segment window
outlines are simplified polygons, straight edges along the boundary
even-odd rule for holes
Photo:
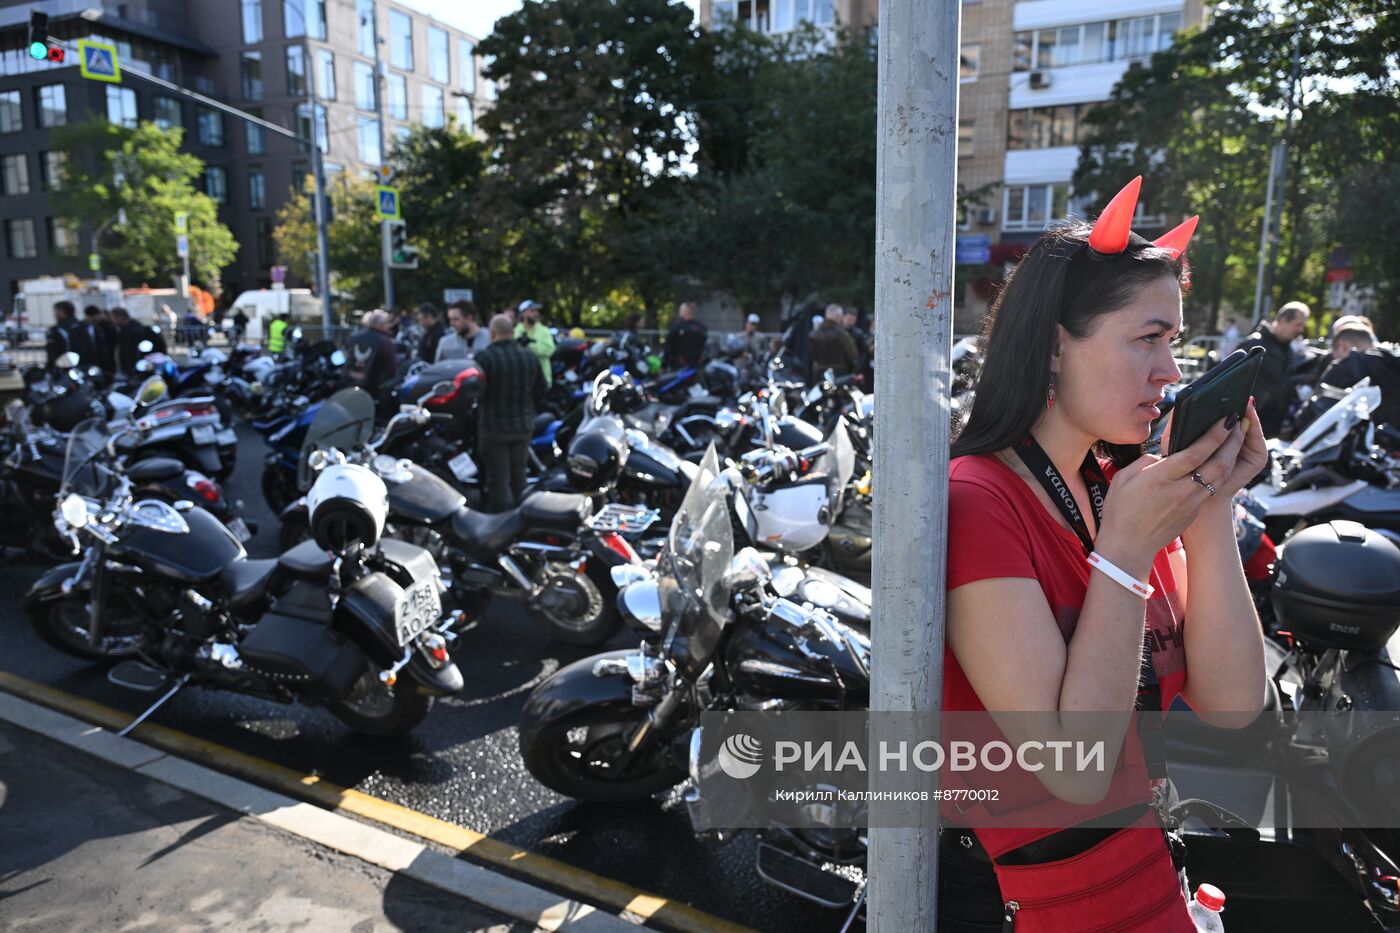
[[[30,190],[27,155],[23,153],[0,156],[0,192],[7,196],[28,194]]]
[[[1171,45],[1173,35],[1182,28],[1182,13],[1174,12],[1114,21],[1105,21],[1015,33],[1013,50],[1013,70],[1019,72],[1032,70],[1146,57]]]
[[[65,254],[72,255],[77,253],[78,245],[78,239],[73,229],[60,219],[49,217],[47,221],[47,229],[50,248],[51,253]]]
[[[6,133],[19,131],[23,129],[21,94],[19,90],[0,92],[0,133]]]
[[[957,154],[959,158],[971,156],[975,153],[975,120],[971,118],[960,117],[958,125]]]
[[[712,20],[715,29],[731,28],[736,23],[763,33],[778,33],[790,31],[804,21],[820,26],[831,26],[835,20],[835,0],[714,0],[712,7]]]
[[[326,108],[318,103],[315,108],[316,121],[315,132],[316,142],[323,153],[329,151],[326,115]],[[311,111],[306,103],[298,104],[296,111],[297,127],[298,134],[303,138],[310,138],[312,134],[312,128],[309,115]],[[304,143],[299,145],[302,151],[307,151],[308,147]]]
[[[318,63],[317,84],[318,95],[322,100],[334,101],[337,97],[334,62],[334,56],[332,52],[321,48],[316,54]]]
[[[263,127],[254,123],[244,122],[247,150],[250,155],[260,155],[266,152],[265,140],[265,132]],[[254,116],[261,117],[261,111],[252,112]]]
[[[66,165],[67,153],[60,151],[48,151],[40,154],[40,163],[42,171],[42,185],[45,191],[59,191],[62,185],[63,171]]]
[[[303,37],[308,33],[302,0],[283,0],[284,34],[286,38]]]
[[[359,160],[364,163],[377,166],[381,161],[380,133],[377,121],[373,118],[357,117]]]
[[[244,52],[238,59],[238,77],[243,86],[243,100],[263,100],[262,65],[262,52]]]
[[[374,5],[373,0],[356,0],[356,12],[358,24],[358,50],[361,55],[373,57],[376,51],[375,38]]]
[[[960,81],[974,81],[978,76],[980,68],[980,44],[962,44],[960,51]]]
[[[1004,194],[1004,208],[1003,229],[1037,231],[1045,228],[1050,222],[1064,218],[1068,210],[1069,194],[1069,183],[1046,184],[1006,187]]]
[[[200,143],[210,146],[222,147],[225,143],[222,113],[213,109],[199,108],[197,113],[198,135]]]
[[[395,10],[389,10],[390,48],[390,61],[393,66],[408,71],[413,71],[412,21],[409,15]]]
[[[376,84],[372,65],[357,61],[354,64],[354,80],[356,107],[361,110],[372,111],[376,110]]]
[[[259,266],[266,267],[272,265],[274,261],[274,243],[272,233],[272,221],[266,218],[256,218],[255,223],[255,238]]]
[[[40,86],[36,91],[38,127],[43,128],[49,128],[66,124],[67,120],[66,94],[64,85],[60,84]]]
[[[431,80],[445,84],[450,83],[450,63],[449,40],[448,34],[443,30],[430,26],[427,30],[428,52],[428,72]]]
[[[155,96],[153,100],[154,110],[154,122],[162,129],[167,129],[182,127],[183,125],[180,102],[172,98],[163,96]]]
[[[305,8],[309,11],[310,19],[307,25],[310,37],[319,40],[325,40],[327,35],[326,20],[326,0],[304,0]]]
[[[30,218],[7,219],[6,226],[8,256],[12,259],[37,258],[37,246],[34,221]]]
[[[243,38],[244,44],[253,44],[260,43],[263,39],[263,33],[261,0],[240,0]]]
[[[1085,118],[1095,105],[1085,104],[1015,110],[1008,113],[1007,149],[1012,150],[1080,145],[1087,130]]]
[[[260,166],[250,166],[248,179],[249,187],[249,207],[253,210],[259,210],[264,209],[266,202],[266,183],[265,174]]]
[[[301,161],[293,162],[292,171],[292,175],[293,189],[297,192],[303,192],[311,187],[309,180],[310,171],[308,163]]]
[[[459,83],[462,90],[469,92],[474,92],[476,88],[476,68],[474,43],[466,39],[458,39],[459,73]]]
[[[457,107],[457,112],[456,117],[461,129],[466,133],[470,134],[474,132],[474,121],[472,108],[470,99],[464,96],[456,97]]]
[[[303,46],[297,45],[287,46],[286,53],[287,77],[287,95],[293,97],[301,97],[306,95],[306,71],[305,50]]]
[[[389,116],[395,119],[408,120],[407,85],[405,76],[396,74],[390,73],[387,80],[388,94],[388,108]]]
[[[424,84],[422,88],[423,124],[431,128],[441,128],[444,124],[444,98],[443,91],[440,87]]]
[[[218,166],[207,166],[205,174],[205,193],[212,199],[220,204],[227,204],[227,178],[225,170]]]
[[[401,141],[406,140],[411,134],[411,127],[403,125],[395,125],[391,130],[396,140]]]
[[[138,122],[137,99],[135,91],[129,88],[112,85],[107,85],[106,90],[106,96],[108,120],[115,124],[130,128],[135,128]]]

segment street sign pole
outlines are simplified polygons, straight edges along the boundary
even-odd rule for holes
[[[385,310],[392,310],[395,301],[394,294],[391,258],[390,227],[391,220],[383,219],[381,223],[382,257],[384,280],[384,296]]]
[[[875,283],[876,395],[875,459],[882,471],[875,501],[870,749],[888,733],[880,711],[912,712],[936,722],[942,706],[946,559],[946,522],[951,412],[950,358],[953,312],[958,76],[951,64],[959,57],[960,0],[881,0],[879,21],[876,270]],[[871,775],[868,892],[868,930],[883,933],[937,929],[939,804],[925,804],[914,824],[883,825],[880,818],[898,805],[881,802],[877,794],[888,785],[878,768]]]

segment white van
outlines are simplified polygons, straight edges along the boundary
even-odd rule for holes
[[[250,341],[262,341],[265,337],[268,324],[278,314],[289,313],[291,321],[301,323],[319,323],[322,318],[322,306],[320,298],[307,289],[261,289],[241,293],[224,314],[224,327],[232,327],[232,320],[240,309],[249,319],[244,338]]]

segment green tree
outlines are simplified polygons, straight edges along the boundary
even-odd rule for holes
[[[489,62],[485,75],[499,83],[498,101],[479,121],[494,148],[491,169],[483,181],[477,219],[491,231],[500,288],[512,298],[530,296],[542,301],[560,322],[579,323],[587,307],[640,267],[628,253],[628,236],[682,174],[691,137],[684,110],[696,71],[699,37],[690,7],[678,0],[541,0],[497,21],[494,33],[478,46]]]
[[[182,129],[164,130],[146,121],[131,129],[100,120],[91,120],[54,129],[53,149],[66,153],[60,188],[53,195],[54,213],[73,229],[92,229],[124,209],[127,221],[110,226],[99,243],[105,267],[130,282],[166,280],[182,273],[182,261],[176,254],[175,212],[187,211],[191,275],[197,280],[214,286],[222,269],[232,262],[239,248],[230,230],[218,220],[216,203],[194,186],[205,165],[196,155],[181,151]]]
[[[332,294],[346,295],[354,308],[365,309],[382,305],[383,287],[380,221],[375,211],[375,179],[339,172],[327,178],[326,187],[333,217],[327,227]],[[287,200],[278,213],[273,235],[279,256],[294,274],[305,280],[314,280],[313,256],[318,246],[312,207],[314,203],[314,182],[310,174],[300,180],[300,190]]]

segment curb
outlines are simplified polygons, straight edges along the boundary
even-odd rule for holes
[[[145,722],[132,733],[142,741],[120,737],[107,730],[124,727],[131,715],[0,671],[0,719],[246,815],[268,825],[405,876],[544,929],[594,933],[634,931],[643,926],[693,933],[743,933],[747,928],[548,857],[533,854],[470,829],[243,754],[157,724]],[[577,896],[562,896],[343,815],[352,814],[458,851],[472,858]],[[579,896],[620,912],[618,917],[579,900]]]

